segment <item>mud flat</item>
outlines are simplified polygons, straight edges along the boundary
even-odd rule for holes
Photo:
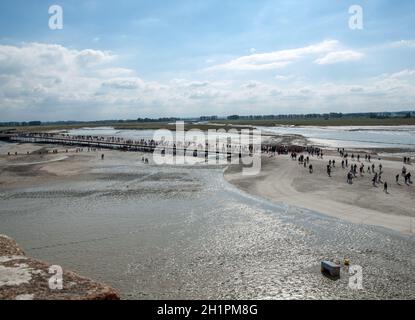
[[[116,289],[123,299],[384,299],[415,299],[415,242],[413,236],[370,225],[352,223],[295,206],[245,192],[226,181],[223,176],[224,167],[196,166],[158,166],[152,163],[150,156],[133,152],[101,151],[94,152],[59,149],[58,155],[50,153],[56,146],[22,144],[7,146],[0,155],[0,233],[11,235],[25,250],[28,257],[58,264],[65,270],[70,270]],[[342,267],[340,281],[331,281],[320,274],[320,261],[335,259],[342,261],[346,258],[363,268],[363,290],[353,290],[348,287],[349,276],[347,267]],[[7,156],[9,150],[16,150],[19,155]],[[141,157],[149,157],[149,165],[141,161]],[[39,154],[41,148],[50,150],[48,154]],[[101,161],[101,153],[105,153],[105,159]],[[27,155],[29,148],[35,152]]]

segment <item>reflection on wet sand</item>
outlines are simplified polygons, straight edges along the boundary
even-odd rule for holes
[[[75,152],[71,151],[65,160],[17,167],[8,165],[11,160],[1,154],[0,193],[0,233],[9,234],[25,247],[29,255],[47,261],[58,261],[65,267],[111,285],[121,291],[123,298],[137,299],[166,298],[233,298],[242,299],[309,298],[414,298],[415,288],[414,272],[415,268],[414,238],[375,227],[353,224],[287,205],[270,202],[247,194],[235,188],[223,179],[224,167],[192,166],[158,166],[142,163],[140,154],[105,150],[105,159],[101,160],[101,152]],[[320,263],[323,259],[345,259],[363,267],[363,291],[348,289],[347,267],[342,268],[342,278],[335,282],[321,276]],[[44,158],[49,160],[60,155],[49,154]],[[12,148],[26,148],[30,145],[16,145]],[[12,161],[28,162],[23,157]]]

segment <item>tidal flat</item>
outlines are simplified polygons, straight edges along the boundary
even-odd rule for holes
[[[50,147],[25,144],[3,146],[0,158],[0,233],[7,234],[17,240],[30,256],[55,263],[118,289],[124,299],[378,299],[415,299],[415,237],[377,227],[351,223],[304,209],[282,203],[276,203],[245,193],[226,181],[223,176],[225,167],[197,166],[160,166],[142,163],[142,154],[105,150],[105,160],[100,159],[101,152],[77,152],[69,150],[67,157],[56,161],[62,154],[26,157],[24,150]],[[352,265],[360,265],[363,271],[363,290],[349,289],[349,275],[346,267],[342,267],[342,278],[338,281],[331,281],[320,274],[320,261],[327,259],[350,259]],[[22,155],[8,157],[3,150],[19,150]]]

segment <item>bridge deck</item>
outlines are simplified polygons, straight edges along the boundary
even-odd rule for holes
[[[71,137],[41,136],[15,135],[9,135],[7,140],[11,141],[33,143],[39,143],[56,144],[76,146],[92,147],[108,149],[119,149],[127,151],[134,151],[149,152],[153,153],[157,147],[161,151],[172,154],[180,154],[193,153],[194,156],[203,155],[207,156],[210,154],[232,156],[230,155],[248,156],[248,155],[252,156],[252,152],[233,150],[214,150],[203,148],[199,148],[195,146],[190,146],[186,148],[179,148],[171,146],[148,144],[141,144],[132,142],[128,142],[124,140],[120,141],[107,141],[110,140],[116,140],[119,138],[111,137],[106,137],[107,140],[91,139],[84,139]]]

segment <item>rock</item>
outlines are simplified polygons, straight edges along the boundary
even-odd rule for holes
[[[120,300],[119,294],[115,289],[87,278],[80,276],[73,272],[66,270],[62,270],[62,284],[61,288],[55,285],[61,283],[56,281],[56,271],[60,269],[59,265],[51,268],[51,265],[25,256],[24,252],[13,239],[6,236],[0,235],[0,299],[15,300]]]
[[[24,252],[15,241],[7,236],[3,235],[0,235],[0,256],[12,255],[23,256],[26,254]]]

